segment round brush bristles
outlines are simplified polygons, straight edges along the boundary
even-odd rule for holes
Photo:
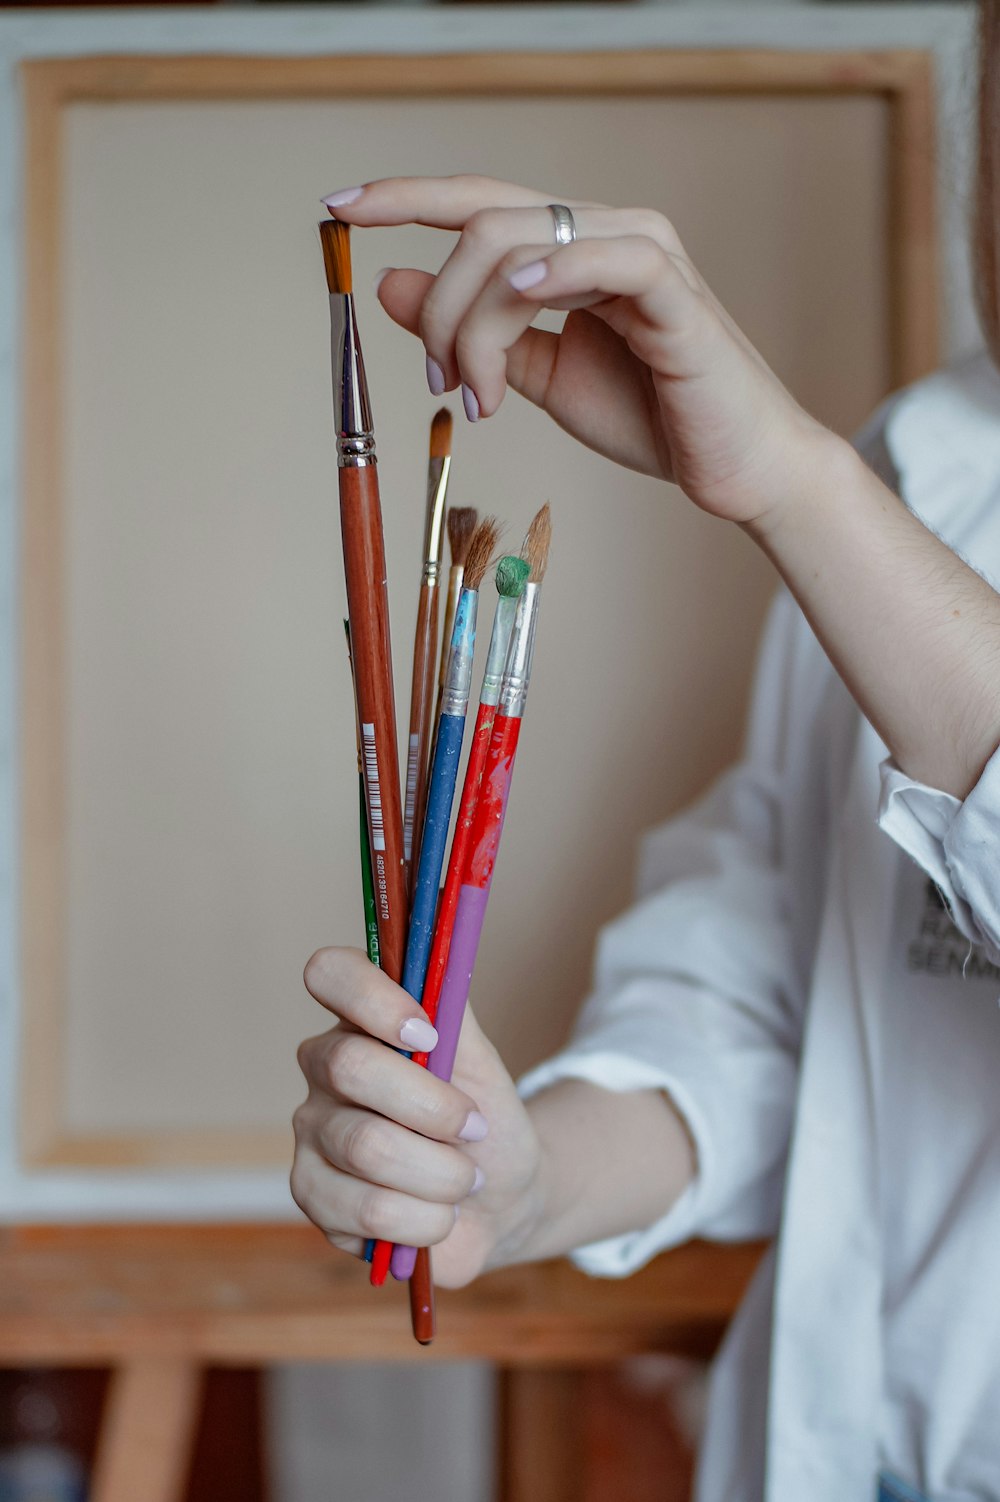
[[[464,588],[471,590],[478,590],[484,576],[494,557],[500,534],[500,527],[495,517],[486,516],[476,527],[471,537],[464,568]]]
[[[448,510],[446,522],[452,567],[464,566],[469,549],[470,542],[478,520],[478,511],[473,507],[453,507]]]
[[[551,541],[551,524],[550,507],[547,502],[538,512],[530,524],[522,549],[522,556],[529,565],[531,582],[540,583],[544,577],[547,566]]]
[[[451,453],[453,422],[452,413],[446,408],[442,408],[434,416],[431,427],[429,455],[430,459],[443,458],[448,457]]]
[[[506,555],[498,561],[495,579],[497,591],[500,597],[519,598],[530,575],[530,566],[526,560],[513,555]]]
[[[328,288],[331,294],[346,295],[352,293],[352,273],[350,243],[350,226],[339,221],[329,219],[320,223],[319,228]]]

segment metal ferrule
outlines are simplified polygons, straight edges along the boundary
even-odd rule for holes
[[[507,658],[498,704],[498,713],[513,718],[523,716],[532,667],[540,590],[539,584],[528,582],[518,602],[518,609],[508,649]]]
[[[445,504],[452,457],[448,455],[429,460],[426,517],[423,556],[423,580],[429,583],[437,583],[440,571]]]
[[[364,467],[376,464],[375,443],[367,384],[357,328],[353,295],[330,294],[332,371],[338,467]]]
[[[468,707],[472,679],[478,603],[478,591],[463,589],[457,607],[441,704],[441,714],[446,715],[465,715]]]
[[[497,603],[480,698],[480,704],[495,706],[499,700],[509,644],[520,597],[500,596]]]

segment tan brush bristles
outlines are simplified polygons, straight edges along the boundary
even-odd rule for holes
[[[453,425],[452,413],[446,408],[442,408],[435,415],[432,421],[430,436],[430,446],[429,455],[431,460],[448,457],[451,453],[451,445]]]
[[[488,516],[479,522],[471,538],[465,564],[463,584],[465,589],[478,590],[484,576],[494,557],[500,534],[500,527],[495,517]]]
[[[447,530],[452,568],[464,566],[468,554],[470,542],[478,520],[478,512],[474,507],[453,507],[447,511]]]
[[[350,243],[350,225],[331,219],[320,223],[319,228],[328,288],[331,294],[346,295],[352,293],[352,273]]]
[[[521,556],[528,562],[530,569],[529,581],[540,584],[544,577],[548,562],[551,539],[551,522],[550,507],[547,502],[538,512],[530,524],[524,543]]]

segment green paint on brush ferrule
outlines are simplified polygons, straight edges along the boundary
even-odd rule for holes
[[[518,718],[523,715],[532,668],[540,588],[537,583],[528,583],[517,605],[517,612],[507,654],[507,659],[498,704],[498,713],[511,718]]]
[[[471,689],[477,620],[478,591],[463,588],[457,607],[441,704],[441,715],[466,715]]]
[[[499,700],[510,639],[518,606],[517,597],[509,595],[501,595],[497,604],[480,697],[480,704],[495,706]]]
[[[498,593],[501,597],[517,598],[521,595],[530,575],[530,566],[527,561],[516,555],[506,555],[500,559],[496,569],[495,580]]]

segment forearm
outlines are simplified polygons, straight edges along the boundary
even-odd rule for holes
[[[778,568],[856,701],[906,774],[962,798],[971,790],[1000,740],[1000,594],[941,542],[884,486],[847,444],[831,438],[825,453],[817,455],[815,488],[748,529]]]
[[[695,1151],[683,1120],[663,1091],[651,1090],[617,1094],[584,1081],[564,1080],[537,1095],[527,1105],[541,1148],[540,1166],[532,1187],[499,1236],[489,1265],[551,1258],[597,1240],[650,1226],[667,1212],[691,1180],[695,1170]]]

